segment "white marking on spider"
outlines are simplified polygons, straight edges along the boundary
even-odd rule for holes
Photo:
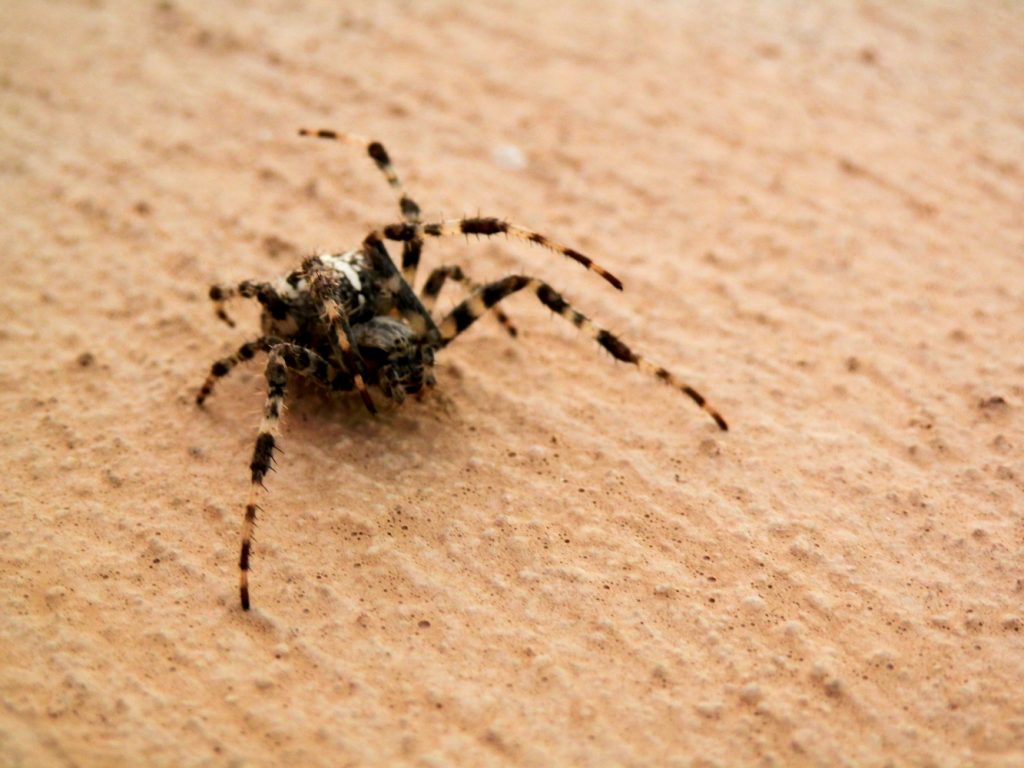
[[[358,273],[354,265],[354,261],[360,254],[356,251],[352,251],[337,255],[328,254],[320,256],[321,262],[342,274],[349,283],[356,291],[360,293],[360,305],[363,301],[362,293],[362,284]]]

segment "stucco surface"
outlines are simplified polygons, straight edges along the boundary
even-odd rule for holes
[[[1024,6],[1013,2],[564,2],[146,2],[4,2],[0,27],[0,352],[0,765],[54,765],[830,765],[1024,765]],[[257,332],[257,308],[236,304],[237,329],[216,322],[206,294],[209,284],[283,275],[314,250],[344,251],[398,215],[386,183],[358,149],[299,138],[300,126],[356,131],[383,141],[426,218],[495,214],[583,250],[624,279],[624,292],[529,244],[505,239],[430,243],[423,266],[460,263],[480,281],[519,271],[542,276],[591,317],[704,392],[731,423],[724,434],[685,397],[619,362],[526,294],[505,305],[522,333],[513,341],[494,320],[482,321],[440,356],[436,391],[377,416],[299,387],[291,400],[253,551],[253,611],[241,612],[237,594],[238,539],[264,385],[259,363],[227,378],[203,411],[192,400],[211,363]]]

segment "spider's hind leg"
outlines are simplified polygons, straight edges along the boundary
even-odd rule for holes
[[[299,135],[342,142],[364,147],[367,153],[387,179],[389,185],[397,196],[403,220],[414,225],[420,221],[420,207],[406,192],[395,170],[387,151],[381,143],[358,135],[327,129],[315,130],[299,129]],[[423,246],[422,237],[409,238],[403,245],[402,272],[403,277],[410,285],[414,283]]]
[[[434,306],[446,280],[451,279],[459,282],[469,294],[479,289],[480,285],[473,280],[457,265],[445,265],[434,269],[428,277],[420,294],[420,299],[425,309],[429,312],[433,312]],[[493,307],[493,314],[498,321],[513,338],[517,337],[518,330],[507,314],[498,307]]]
[[[491,308],[506,297],[524,289],[532,291],[542,303],[557,314],[568,320],[602,346],[617,359],[630,364],[683,392],[713,419],[721,430],[728,430],[728,424],[715,408],[693,387],[679,379],[666,369],[651,363],[634,352],[614,334],[593,324],[588,318],[576,310],[556,291],[545,283],[535,278],[519,275],[515,275],[481,286],[473,295],[454,308],[440,324],[442,344],[446,345],[463,332]]]

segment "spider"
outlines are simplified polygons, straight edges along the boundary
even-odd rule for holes
[[[544,281],[519,273],[478,286],[458,265],[439,266],[430,273],[418,296],[413,289],[425,239],[464,235],[491,236],[502,234],[525,240],[576,261],[621,290],[619,279],[581,253],[534,232],[498,218],[472,217],[423,224],[419,206],[406,193],[382,144],[339,131],[301,129],[299,135],[362,145],[397,195],[403,221],[371,232],[357,249],[339,253],[321,253],[306,258],[296,270],[272,282],[244,281],[234,286],[214,284],[208,292],[220,320],[235,326],[225,309],[226,301],[237,296],[257,300],[262,306],[261,335],[241,345],[234,354],[215,362],[195,399],[200,407],[210,396],[217,381],[261,351],[267,354],[265,373],[267,395],[250,465],[251,483],[241,534],[239,590],[242,609],[250,610],[249,573],[258,494],[275,459],[275,448],[290,373],[309,379],[329,392],[357,392],[371,415],[377,411],[370,389],[375,387],[383,397],[398,403],[435,385],[434,357],[492,308],[511,336],[517,329],[496,305],[507,297],[524,289],[601,345],[616,359],[632,364],[685,393],[725,431],[728,424],[700,393],[665,369],[640,357],[615,335],[593,324]],[[459,283],[470,295],[439,320],[431,314],[442,287],[449,279]],[[402,271],[397,268],[385,246],[385,241],[402,242]]]

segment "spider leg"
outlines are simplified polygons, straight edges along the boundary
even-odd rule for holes
[[[417,203],[408,196],[392,164],[388,153],[382,144],[354,134],[325,129],[315,131],[303,128],[299,130],[299,135],[344,142],[364,147],[378,168],[385,176],[389,184],[398,197],[399,204],[404,221],[414,224],[420,222],[420,209]],[[405,280],[410,284],[414,283],[424,241],[418,237],[409,239],[403,243],[402,273]]]
[[[377,410],[366,385],[366,366],[358,352],[351,329],[345,313],[335,297],[337,285],[333,276],[329,273],[321,270],[308,273],[310,292],[319,305],[324,320],[329,327],[331,344],[342,360],[347,371],[351,373],[353,384],[370,414],[376,414]]]
[[[447,279],[452,279],[460,283],[468,293],[472,293],[478,289],[480,285],[467,276],[459,265],[447,265],[438,267],[431,272],[421,291],[420,299],[425,309],[429,312],[433,312],[436,301]],[[518,335],[518,330],[506,313],[502,311],[500,307],[493,307],[493,313],[496,318],[510,335],[514,338]]]
[[[267,384],[267,396],[251,462],[251,486],[243,520],[239,565],[240,569],[240,596],[242,608],[249,611],[250,603],[248,580],[253,533],[258,506],[256,500],[266,474],[272,467],[287,383],[287,374],[289,370],[300,375],[308,377],[327,387],[331,386],[332,367],[324,358],[312,351],[298,345],[284,342],[270,343],[265,376]]]
[[[209,291],[209,297],[214,303],[216,316],[231,327],[235,327],[235,322],[227,313],[225,307],[227,301],[237,296],[245,298],[256,298],[276,317],[283,317],[287,310],[287,305],[271,284],[246,280],[236,286],[226,285],[212,285]]]
[[[678,389],[688,396],[716,422],[720,429],[728,430],[727,423],[714,407],[695,389],[675,376],[666,369],[651,363],[635,353],[615,335],[595,325],[585,316],[570,306],[559,293],[538,279],[520,275],[513,275],[480,287],[473,295],[454,308],[443,320],[440,325],[442,345],[446,345],[463,332],[492,307],[508,296],[524,289],[530,289],[543,304],[557,314],[568,320],[602,346],[617,359],[634,365],[643,371]]]
[[[226,285],[214,285],[210,287],[209,294],[210,301],[214,301],[216,316],[231,327],[235,327],[235,321],[226,313],[225,306],[228,301],[236,296],[241,296],[247,298],[252,298],[256,296],[260,285],[251,281],[244,281],[236,286]]]
[[[389,225],[378,235],[393,241],[410,241],[428,236],[438,238],[459,235],[479,235],[490,236],[498,234],[504,234],[531,242],[554,252],[559,253],[579,263],[591,271],[595,272],[619,290],[623,288],[621,281],[608,271],[580,252],[554,241],[539,233],[528,230],[500,219],[487,217],[472,217],[424,224],[413,222]]]
[[[234,354],[216,361],[212,366],[210,372],[196,397],[196,404],[202,406],[213,390],[217,379],[227,376],[239,363],[253,359],[257,351],[269,351],[270,347],[283,343],[280,339],[270,336],[263,336],[242,344]]]

